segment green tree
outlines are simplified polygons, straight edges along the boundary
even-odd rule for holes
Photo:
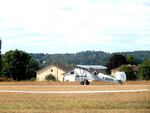
[[[39,65],[36,60],[35,60],[32,58],[30,58],[29,62],[26,66],[26,74],[27,78],[35,79],[36,78],[36,74],[35,70],[38,70],[39,69]]]
[[[127,57],[127,62],[132,65],[135,64],[136,64],[135,61],[135,57],[131,55]]]
[[[50,74],[46,76],[45,79],[45,80],[50,81],[56,81],[56,77],[54,75]]]
[[[3,66],[2,71],[3,75],[9,78],[13,78],[15,80],[28,80],[32,78],[33,77],[35,77],[35,70],[38,69],[38,65],[32,58],[29,54],[23,51],[15,50],[14,51],[10,51],[6,52],[4,56],[3,57]]]
[[[126,59],[123,55],[119,54],[113,54],[109,59],[109,60],[107,64],[108,71],[112,70],[113,69],[117,68],[122,65],[125,64],[127,64],[127,60]]]
[[[150,78],[150,59],[146,60],[145,60],[142,65],[141,63],[139,66],[138,79],[143,80],[149,80]]]

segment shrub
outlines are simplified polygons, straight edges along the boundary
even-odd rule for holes
[[[138,79],[141,80],[149,80],[150,78],[150,66],[139,66],[139,70]]]
[[[150,65],[142,64],[140,64],[139,67],[138,79],[141,80],[150,80]]]
[[[50,74],[46,76],[45,79],[45,80],[50,81],[56,81],[56,77],[54,75]]]

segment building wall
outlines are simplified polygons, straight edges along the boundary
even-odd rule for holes
[[[37,73],[37,81],[45,81],[45,77],[50,74],[54,75],[55,76],[57,80],[62,81],[64,80],[64,75],[62,75],[66,72],[60,69],[55,66],[52,66],[48,68],[43,71],[41,69],[41,73],[40,71],[38,72]]]
[[[115,77],[116,73],[120,71],[116,70],[111,70],[111,75]]]

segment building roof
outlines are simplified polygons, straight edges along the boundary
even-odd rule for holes
[[[136,65],[129,65],[127,66],[131,67],[133,71],[138,71],[138,66]],[[121,71],[121,66],[115,69],[110,70],[112,71]]]

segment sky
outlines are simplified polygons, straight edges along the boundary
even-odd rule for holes
[[[48,53],[52,54],[57,53],[74,53],[82,51],[90,50],[110,52],[110,53],[115,52],[133,51],[142,50],[150,50],[150,0],[0,0],[0,37],[2,41],[2,53],[12,50],[18,49],[26,52],[33,53]]]

